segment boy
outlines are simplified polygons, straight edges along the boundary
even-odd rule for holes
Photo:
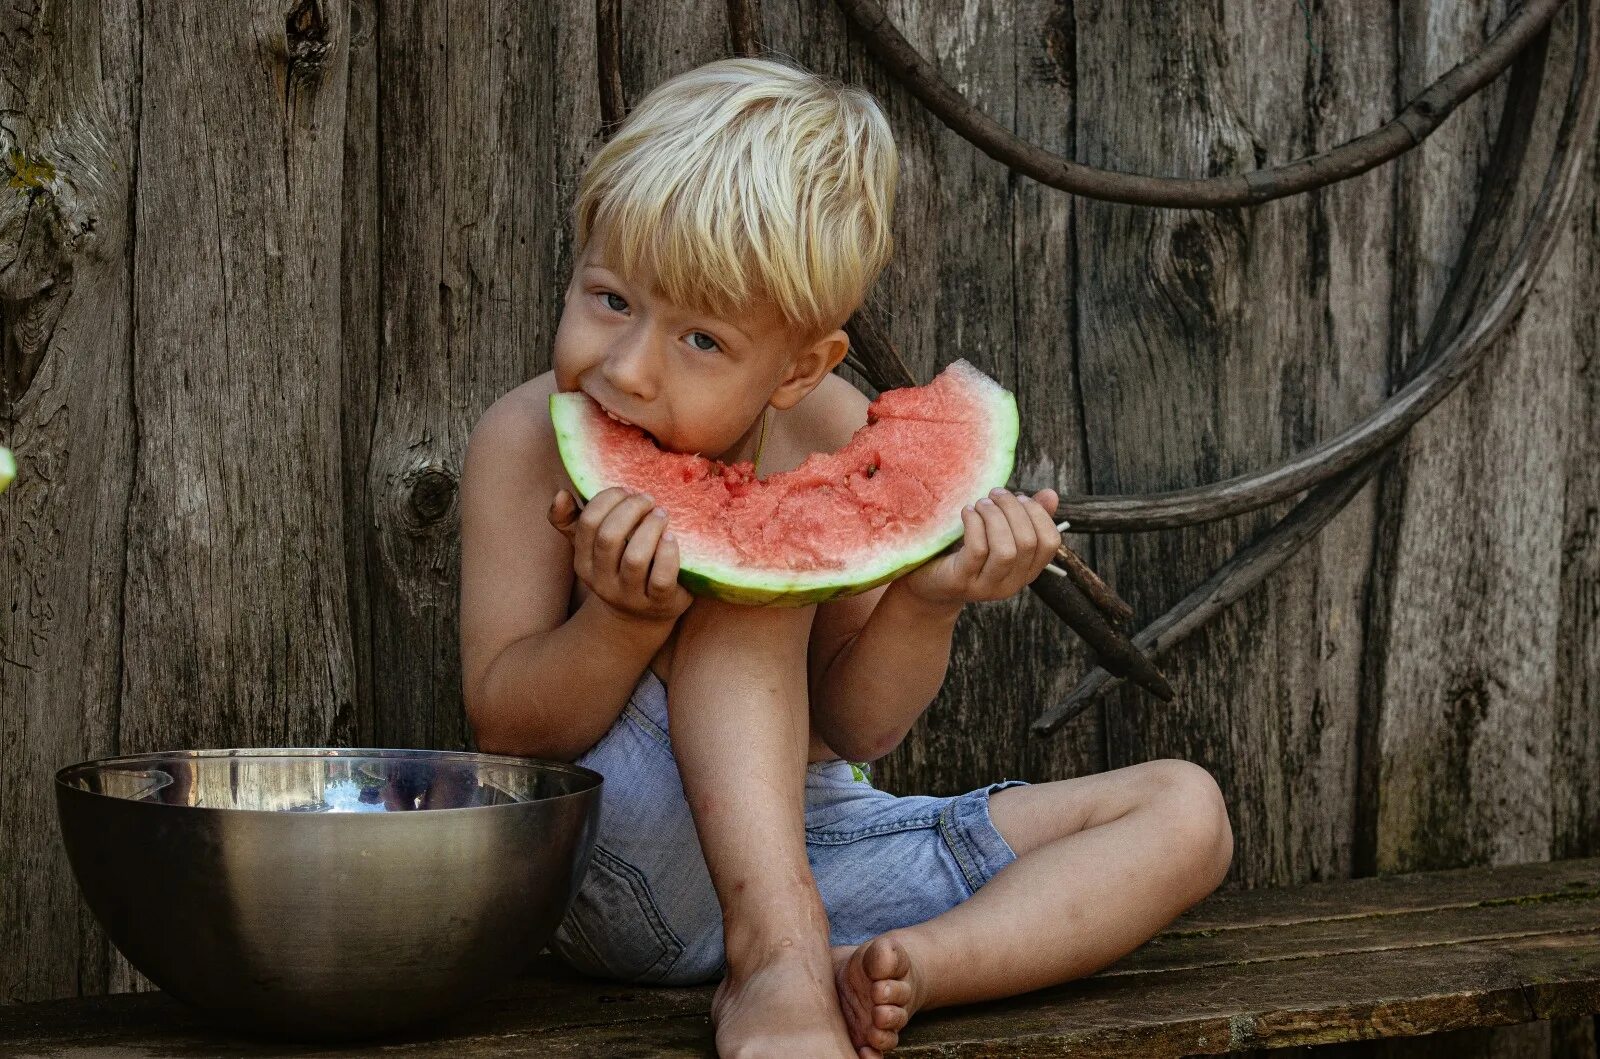
[[[962,545],[875,592],[804,609],[746,608],[691,598],[677,583],[678,553],[667,518],[647,497],[608,489],[580,510],[557,454],[546,405],[551,392],[580,389],[669,449],[755,462],[759,474],[794,468],[812,451],[839,449],[865,420],[867,399],[832,372],[849,347],[841,329],[888,259],[897,159],[890,129],[870,96],[770,60],[718,61],[667,82],[643,100],[585,172],[575,209],[579,250],[554,346],[554,370],[507,393],[484,416],[470,440],[463,485],[462,652],[467,713],[484,751],[580,761],[606,775],[602,820],[590,871],[554,946],[583,971],[643,982],[684,983],[724,976],[713,1007],[722,1056],[879,1057],[918,1008],[1002,997],[1084,975],[1129,951],[1221,882],[1232,854],[1222,797],[1208,774],[1184,762],[1151,762],[1096,776],[1043,784],[998,783],[956,798],[891,797],[858,778],[849,761],[871,761],[895,747],[933,698],[945,674],[955,619],[964,603],[1012,596],[1038,574],[1057,548],[1053,491],[1026,498],[999,490],[965,509]]]

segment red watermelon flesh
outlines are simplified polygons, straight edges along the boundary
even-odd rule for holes
[[[868,421],[842,450],[810,455],[798,468],[756,479],[748,462],[726,465],[700,456],[662,451],[641,429],[614,421],[587,394],[554,394],[551,405],[562,457],[576,487],[587,498],[612,485],[651,494],[666,511],[679,542],[684,584],[702,594],[745,603],[808,603],[866,590],[926,560],[962,535],[961,508],[1009,479],[1018,430],[1013,396],[963,360],[955,362],[927,386],[886,392],[869,407]]]

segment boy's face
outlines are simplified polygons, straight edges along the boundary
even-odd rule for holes
[[[554,347],[554,370],[560,391],[584,391],[614,416],[647,430],[664,449],[722,457],[732,455],[768,405],[787,408],[809,392],[842,356],[849,342],[841,330],[811,344],[793,333],[771,305],[760,305],[735,317],[718,318],[676,307],[659,296],[649,277],[623,277],[597,258],[601,238],[591,238],[567,289]]]

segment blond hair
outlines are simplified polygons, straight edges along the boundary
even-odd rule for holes
[[[730,315],[760,299],[772,304],[791,327],[816,337],[842,324],[859,305],[892,253],[891,217],[898,175],[897,151],[887,121],[869,93],[771,59],[739,58],[713,62],[667,80],[641,100],[590,164],[579,185],[574,213],[580,254],[597,229],[605,234],[600,256],[623,277],[654,274],[660,295],[675,305],[718,316]]]

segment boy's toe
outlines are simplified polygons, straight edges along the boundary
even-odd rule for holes
[[[872,986],[872,1000],[875,1005],[897,1005],[902,1007],[910,1002],[912,992],[910,984],[901,978],[877,980]]]
[[[909,1015],[904,1007],[896,1005],[880,1005],[874,1007],[874,1024],[877,1029],[888,1031],[897,1031],[903,1028],[909,1020]]]
[[[871,942],[863,963],[869,977],[876,980],[904,978],[910,971],[910,957],[903,947],[893,939],[888,937],[881,937]]]
[[[881,1052],[888,1052],[894,1050],[898,1044],[898,1033],[874,1028],[868,1035],[868,1043]]]

